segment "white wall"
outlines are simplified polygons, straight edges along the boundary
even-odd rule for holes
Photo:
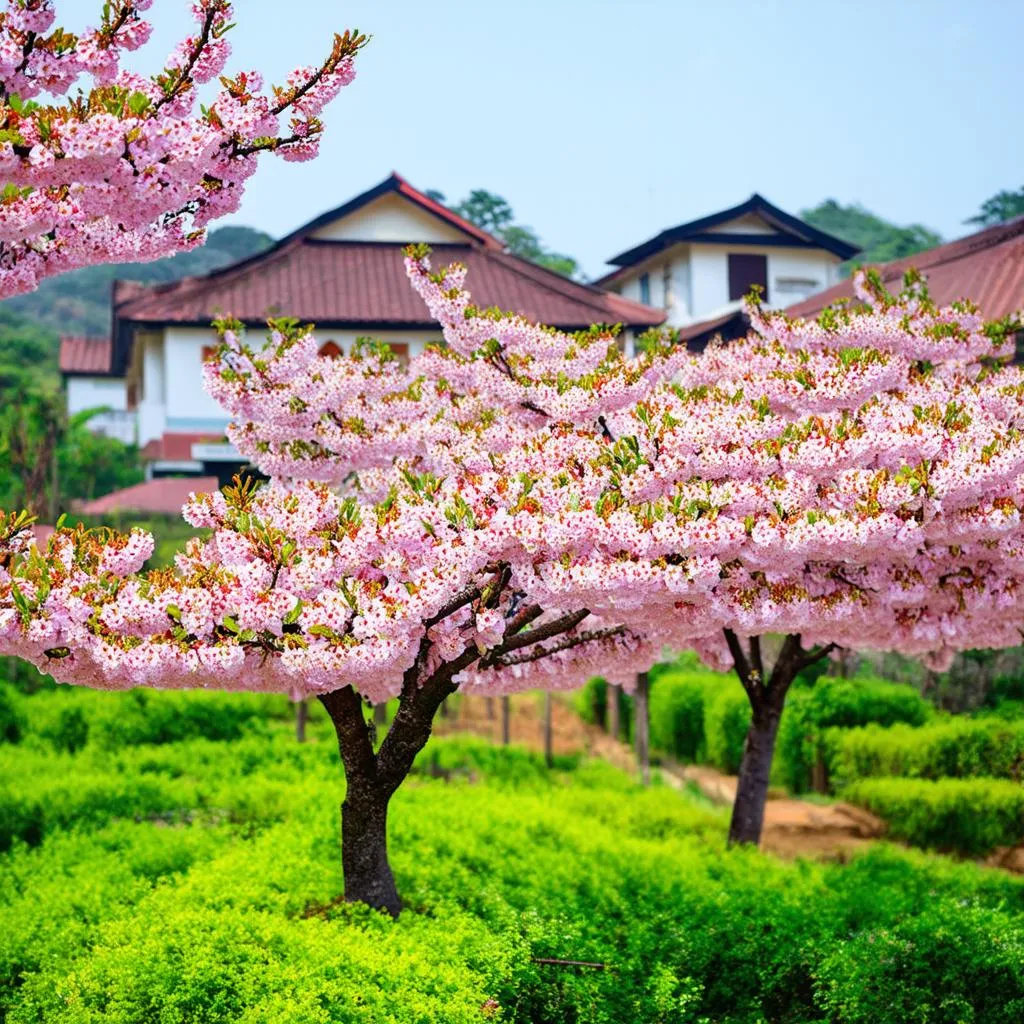
[[[74,376],[66,378],[67,409],[70,416],[86,409],[105,406],[113,410],[123,411],[127,409],[125,380],[121,378]]]
[[[824,250],[746,245],[716,245],[700,243],[673,247],[630,269],[629,274],[615,283],[616,291],[628,298],[642,302],[640,280],[644,273],[649,274],[650,304],[666,310],[669,326],[680,326],[715,317],[739,305],[729,298],[728,254],[764,254],[767,258],[768,306],[785,307],[828,287],[838,279],[839,259]],[[668,300],[664,289],[665,267],[668,267]]]
[[[67,409],[69,416],[92,408],[107,407],[109,411],[95,415],[88,421],[88,429],[95,433],[110,436],[127,443],[133,443],[136,438],[135,416],[127,411],[126,383],[123,378],[72,376],[65,380]]]
[[[157,436],[164,433],[197,433],[222,434],[231,417],[207,394],[202,385],[202,348],[217,343],[213,330],[198,328],[167,328],[162,343],[162,370],[166,379],[166,418]],[[347,352],[359,336],[370,336],[391,343],[408,344],[410,356],[421,352],[426,342],[440,339],[440,331],[435,335],[420,331],[394,331],[382,332],[347,330],[334,330],[323,328],[316,331],[316,339],[320,345],[332,340]],[[148,383],[149,361],[144,364]]]
[[[164,434],[166,423],[166,377],[164,367],[164,343],[162,332],[145,332],[136,335],[132,353],[132,364],[129,370],[129,380],[136,380],[138,432],[138,442],[141,447]]]
[[[469,236],[402,197],[393,193],[382,196],[346,217],[339,219],[315,231],[311,237],[328,240],[348,240],[390,242],[466,243]]]

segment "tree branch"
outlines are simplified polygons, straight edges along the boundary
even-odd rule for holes
[[[495,667],[507,667],[511,665],[533,662],[567,649],[571,649],[586,643],[624,634],[626,630],[625,624],[604,629],[584,632],[564,639],[548,647],[540,647],[517,654],[511,654],[505,657],[500,657],[489,663]]]
[[[341,757],[347,773],[351,769],[357,774],[371,779],[376,775],[377,761],[373,751],[368,727],[363,712],[362,700],[351,686],[346,686],[338,690],[318,695],[336,729]]]
[[[723,632],[733,659],[735,670],[745,688],[749,694],[750,666],[738,637],[731,629],[725,628]]]
[[[753,636],[749,638],[750,659],[753,670],[757,675],[760,682],[764,683],[764,668],[761,647],[760,636]]]

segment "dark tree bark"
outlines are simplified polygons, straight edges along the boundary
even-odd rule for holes
[[[416,687],[414,669],[408,674],[395,718],[378,752],[374,753],[370,725],[365,718],[361,698],[350,686],[319,697],[335,726],[346,780],[346,796],[341,808],[342,826],[342,860],[345,900],[351,902],[363,902],[396,918],[402,908],[387,853],[387,815],[390,798],[407,775],[417,755],[429,739],[434,716],[440,704],[455,688],[451,681],[452,671],[433,676],[423,687]]]
[[[641,783],[646,787],[650,784],[649,721],[649,677],[645,672],[638,675],[634,697],[634,727],[636,754]]]
[[[296,738],[299,743],[305,742],[306,736],[306,727],[308,715],[308,705],[304,699],[296,704],[295,713]]]
[[[376,725],[365,717],[362,698],[349,686],[319,696],[335,728],[346,779],[346,793],[342,808],[342,859],[345,900],[364,903],[398,917],[401,903],[387,854],[387,816],[389,802],[430,737],[433,720],[441,705],[457,688],[456,677],[475,662],[482,669],[534,661],[567,648],[618,633],[623,627],[568,636],[590,613],[585,609],[566,613],[537,626],[531,626],[544,612],[539,606],[529,604],[508,617],[502,641],[482,655],[473,642],[462,653],[424,677],[429,651],[429,639],[422,642],[418,657],[405,674],[396,712],[386,736],[375,751]],[[506,566],[497,568],[493,590],[470,587],[456,595],[427,623],[427,628],[475,600],[492,607],[512,575]],[[507,743],[509,727],[508,697],[502,699],[504,733]]]
[[[746,651],[739,637],[727,629],[725,636],[732,654],[735,670],[747,694],[752,710],[752,720],[745,740],[728,837],[729,845],[759,844],[763,827],[772,761],[779,726],[788,689],[799,672],[826,655],[832,647],[817,648],[809,652],[802,651],[800,635],[787,635],[770,676],[766,676],[761,654],[760,637],[750,638]]]

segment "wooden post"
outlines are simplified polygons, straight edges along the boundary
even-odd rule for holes
[[[606,720],[608,733],[613,739],[618,740],[621,732],[620,713],[620,689],[618,685],[609,683],[606,687]]]
[[[553,739],[552,716],[552,695],[550,691],[545,691],[544,698],[544,705],[543,738],[545,761],[548,768],[553,767]]]
[[[306,741],[306,726],[308,715],[308,707],[306,701],[304,699],[296,704],[295,715],[296,738],[297,742],[302,743]]]
[[[385,701],[374,706],[374,723],[380,735],[387,725],[387,705]]]
[[[495,706],[493,697],[487,697],[485,700],[486,715],[488,720],[492,722],[495,720]]]
[[[649,683],[648,676],[646,672],[638,674],[634,701],[634,729],[637,760],[642,784],[647,787],[650,783],[649,730]]]
[[[510,744],[510,699],[508,695],[502,695],[501,700],[502,736],[502,743],[506,746]]]

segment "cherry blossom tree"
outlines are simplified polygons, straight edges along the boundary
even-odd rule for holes
[[[205,366],[207,389],[235,417],[234,442],[273,479],[262,488],[247,482],[188,502],[185,518],[212,536],[190,542],[173,571],[138,572],[153,546],[147,534],[59,528],[43,554],[29,544],[23,519],[7,517],[0,529],[0,650],[21,656],[65,681],[105,688],[208,686],[319,697],[336,727],[347,785],[341,816],[345,896],[397,914],[401,903],[386,855],[388,803],[427,740],[440,702],[455,691],[501,695],[527,687],[570,688],[596,673],[628,687],[666,649],[694,648],[715,667],[736,669],[754,710],[729,837],[737,843],[759,839],[773,745],[788,688],[798,671],[835,647],[896,649],[940,664],[960,649],[1018,644],[1024,578],[1022,409],[1024,377],[1005,357],[1017,321],[985,326],[969,302],[937,310],[918,281],[896,300],[864,278],[861,305],[834,310],[807,324],[753,309],[755,331],[745,340],[692,357],[667,334],[646,337],[637,358],[622,357],[609,328],[565,334],[471,304],[459,266],[432,272],[425,250],[413,249],[406,260],[410,276],[446,339],[403,367],[381,343],[363,342],[341,358],[320,357],[312,329],[278,319],[263,342],[250,342],[236,322],[221,321],[219,354]],[[371,741],[363,706],[397,696],[399,711],[378,750]],[[785,637],[774,667],[763,663],[761,637]]]
[[[356,32],[336,36],[323,64],[296,68],[281,86],[265,92],[257,71],[225,76],[232,8],[228,0],[196,0],[191,4],[197,28],[172,51],[162,72],[147,78],[119,67],[122,53],[138,49],[149,38],[151,26],[142,16],[153,0],[107,0],[98,25],[76,35],[56,26],[52,0],[10,0],[0,18],[0,178],[6,183],[0,193],[0,299],[32,289],[42,278],[77,267],[106,262],[151,260],[201,244],[210,221],[236,210],[260,154],[272,152],[290,161],[315,157],[323,126],[319,116],[326,103],[354,77],[354,58],[367,39]],[[219,77],[221,87],[205,106],[197,103],[197,88]]]

